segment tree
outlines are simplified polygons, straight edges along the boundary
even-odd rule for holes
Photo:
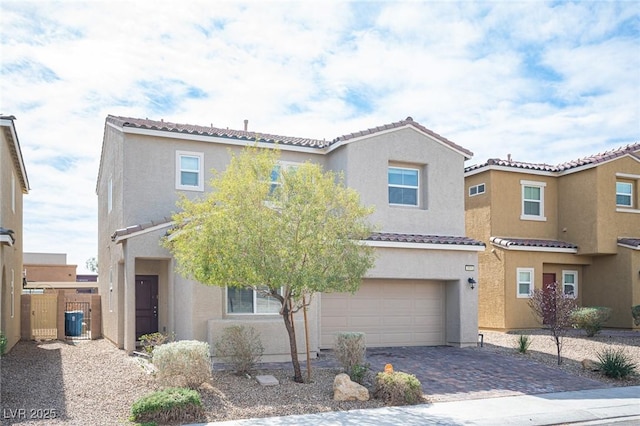
[[[543,327],[549,329],[555,341],[557,349],[557,356],[558,366],[562,363],[561,353],[563,338],[566,334],[566,331],[572,327],[571,313],[578,307],[575,298],[571,295],[564,294],[561,286],[556,283],[550,284],[545,284],[543,289],[535,289],[532,293],[531,297],[528,302],[535,315],[541,320]]]
[[[92,258],[87,259],[85,263],[86,268],[90,271],[96,273],[98,272],[98,263],[96,258],[94,257],[90,257]]]
[[[173,216],[177,225],[164,240],[164,245],[176,256],[178,273],[207,285],[248,289],[280,301],[280,313],[288,334],[295,381],[303,381],[298,359],[293,314],[308,305],[315,292],[356,292],[367,270],[374,266],[373,248],[361,243],[373,230],[367,219],[373,209],[361,206],[358,193],[344,185],[342,177],[332,172],[324,172],[318,164],[306,163],[287,169],[278,165],[279,151],[248,147],[239,155],[233,155],[227,170],[214,176],[211,182],[212,191],[200,199],[192,200],[182,197],[177,204],[181,211]]]

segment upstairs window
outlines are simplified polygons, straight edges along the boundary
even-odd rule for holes
[[[473,196],[485,193],[485,184],[483,183],[469,187],[469,196]]]
[[[388,172],[388,188],[389,204],[392,205],[418,206],[419,200],[419,169],[393,167],[389,167]]]
[[[544,189],[547,183],[541,182],[521,181],[522,193],[522,210],[521,219],[526,220],[546,220],[544,213]]]
[[[112,210],[113,206],[113,180],[114,179],[110,178],[108,183],[107,192],[107,204],[109,214]]]
[[[182,190],[203,191],[204,189],[203,175],[202,170],[204,157],[203,153],[176,151],[176,189]]]
[[[262,287],[257,291],[252,289],[240,288],[227,288],[227,314],[280,314],[281,303],[275,298],[267,295],[262,292],[267,289]]]
[[[629,182],[616,181],[616,205],[622,207],[633,207],[633,184]]]

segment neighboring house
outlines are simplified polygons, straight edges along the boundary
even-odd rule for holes
[[[174,333],[178,339],[196,339],[213,343],[226,325],[248,324],[260,332],[265,349],[264,360],[286,360],[289,356],[287,335],[276,303],[249,291],[211,287],[186,279],[175,272],[175,260],[159,243],[173,224],[170,218],[180,194],[190,197],[202,197],[214,170],[224,171],[230,159],[230,152],[238,152],[247,145],[281,149],[281,166],[311,161],[344,174],[346,184],[360,192],[362,204],[376,206],[371,219],[381,229],[365,243],[376,247],[377,260],[355,295],[339,293],[315,295],[309,311],[309,339],[312,353],[332,346],[335,331],[365,331],[368,346],[443,345],[477,345],[477,294],[468,282],[477,280],[477,252],[485,249],[483,243],[464,237],[464,163],[472,153],[409,119],[340,137],[330,141],[262,134],[246,130],[241,131],[141,119],[107,116],[97,186],[99,205],[99,284],[103,302],[103,335],[129,352],[135,349],[136,340],[143,334],[154,332]],[[300,351],[305,351],[302,314],[296,317]]]
[[[20,338],[21,332],[20,298],[22,285],[23,257],[23,195],[28,193],[30,188],[17,134],[14,122],[15,116],[0,116],[1,141],[0,146],[0,281],[1,285],[0,298],[0,330],[8,339],[7,350],[13,347]]]
[[[73,264],[67,264],[67,255],[63,253],[23,253],[23,267],[25,282],[23,286],[23,293],[41,293],[45,290],[53,289],[60,290],[73,291],[77,293],[98,293],[97,275],[93,274],[81,275],[77,275],[77,265]]]
[[[581,306],[605,306],[613,309],[612,318],[607,322],[608,327],[634,328],[630,308],[640,303],[640,143],[554,166],[496,159],[465,169],[467,235],[487,243],[487,251],[479,255],[480,276],[479,293],[479,327],[507,330],[540,327],[527,304],[531,291],[548,282],[559,282],[565,293],[574,295]]]

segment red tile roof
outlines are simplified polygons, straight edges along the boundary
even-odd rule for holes
[[[531,163],[515,161],[509,159],[505,160],[501,159],[489,159],[486,163],[475,165],[465,168],[465,172],[468,172],[490,166],[498,166],[511,167],[521,169],[526,169],[539,171],[560,172],[573,169],[581,166],[594,165],[601,163],[627,155],[630,155],[640,160],[640,143],[635,143],[612,150],[563,163],[556,165],[552,165],[541,163]]]
[[[115,116],[109,115],[106,121],[120,127],[125,127],[172,132],[233,139],[250,142],[277,143],[295,146],[307,147],[320,149],[358,137],[372,135],[384,131],[409,125],[433,137],[453,149],[459,151],[468,157],[472,157],[473,153],[430,130],[416,122],[410,117],[400,121],[337,137],[330,141],[308,138],[275,135],[263,133],[219,128],[211,126],[192,125],[145,119]]]
[[[466,237],[452,236],[429,235],[390,233],[374,233],[366,240],[371,241],[397,242],[412,243],[433,244],[456,245],[486,246],[483,242]]]
[[[521,238],[499,237],[490,237],[490,241],[495,244],[508,248],[511,247],[531,247],[548,248],[571,249],[578,249],[577,245],[565,241],[541,239],[525,239]]]

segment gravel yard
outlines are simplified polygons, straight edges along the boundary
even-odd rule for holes
[[[153,377],[145,371],[140,358],[128,356],[105,340],[68,342],[21,342],[7,355],[0,360],[1,380],[2,424],[38,424],[103,425],[126,424],[131,405],[137,398],[158,388]],[[298,384],[291,380],[292,370],[260,370],[260,374],[273,374],[281,383],[275,387],[261,387],[254,380],[236,376],[227,372],[214,371],[212,380],[199,389],[205,406],[207,421],[212,421],[376,407],[383,405],[378,399],[365,402],[336,402],[332,400],[332,382],[339,370],[330,368],[314,368],[313,384]],[[514,348],[518,333],[507,334],[483,330],[485,347],[465,349],[471,351],[490,351],[515,357],[524,357],[571,373],[601,381],[604,387],[617,386],[640,385],[640,376],[625,381],[612,381],[595,372],[584,370],[580,362],[586,358],[595,360],[597,352],[606,347],[622,347],[640,368],[640,332],[605,331],[593,338],[585,338],[577,331],[565,340],[563,351],[564,364],[557,367],[553,339],[543,331],[529,330],[524,333],[532,336],[533,340],[527,355],[518,354]],[[427,395],[434,400],[438,400],[437,395]]]

